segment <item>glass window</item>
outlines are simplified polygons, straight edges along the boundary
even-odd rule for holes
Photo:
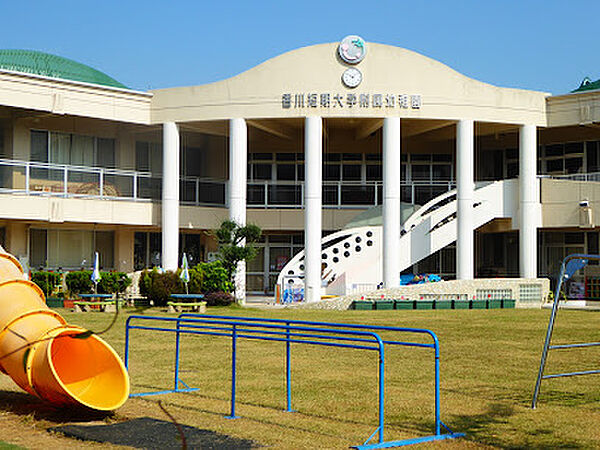
[[[414,181],[425,180],[429,181],[430,179],[430,166],[428,165],[412,165],[411,168],[411,179]]]
[[[256,257],[251,260],[247,263],[247,272],[264,272],[264,261],[265,247],[256,247],[257,252]],[[262,291],[262,285],[261,288]]]
[[[295,181],[295,170],[296,166],[293,164],[277,164],[276,169],[277,180],[288,180]]]
[[[587,172],[596,172],[599,170],[598,163],[598,157],[597,146],[598,142],[592,141],[594,142],[586,142],[587,168]]]
[[[50,136],[49,161],[48,162],[56,164],[70,164],[71,138],[71,134],[60,133],[56,133],[52,132]]]
[[[271,180],[272,178],[271,174],[272,170],[272,164],[253,164],[253,180]]]
[[[83,166],[87,166],[89,167],[94,166],[94,138],[90,136],[72,135],[71,140],[71,147],[70,158],[67,162],[72,165]]]
[[[323,179],[327,181],[338,181],[340,178],[340,166],[337,164],[327,164],[324,166],[323,173]]]
[[[254,161],[260,160],[261,161],[270,161],[273,159],[271,153],[251,153],[250,155],[250,159]]]
[[[432,160],[435,162],[452,162],[452,154],[433,154],[432,156]]]
[[[546,169],[548,173],[557,172],[563,173],[564,169],[564,160],[562,159],[556,159],[554,160],[547,160],[546,163]]]
[[[136,156],[135,167],[137,171],[146,172],[150,171],[149,146],[149,142],[141,142],[137,141],[136,144]]]
[[[566,158],[565,161],[565,169],[568,174],[577,173],[578,173],[582,172],[583,164],[583,160],[582,156],[577,158]]]
[[[369,153],[365,155],[366,160],[369,161],[382,161],[382,154],[380,153]]]
[[[149,250],[150,260],[149,262],[150,266],[160,266],[161,264],[162,238],[161,233],[156,233],[152,232],[154,233],[149,233]]]
[[[545,153],[546,157],[553,156],[563,156],[563,152],[564,148],[563,144],[556,144],[552,145],[547,145],[545,149]]]
[[[366,175],[367,181],[378,181],[382,180],[382,166],[380,165],[376,165],[368,164],[366,167]]]
[[[443,180],[450,180],[451,178],[451,167],[452,166],[448,165],[437,164],[432,166],[433,174],[433,179],[434,181]]]
[[[148,266],[146,259],[147,249],[148,239],[147,241],[148,235],[146,232],[135,232],[134,237],[134,270],[142,270]]]
[[[270,247],[269,252],[269,272],[280,272],[290,259],[291,257],[291,248],[287,247]]]
[[[33,268],[45,268],[47,265],[47,231],[39,229],[30,229],[30,266]]]
[[[431,155],[429,154],[411,154],[410,157],[411,157],[411,161],[427,162],[431,161]]]
[[[584,233],[582,232],[566,232],[564,235],[564,240],[565,244],[584,244]]]
[[[276,160],[279,161],[295,161],[296,157],[295,153],[277,153],[276,156]]]
[[[115,140],[113,139],[99,138],[97,142],[98,147],[97,158],[97,165],[101,167],[108,168],[115,168]]]
[[[326,162],[337,162],[341,161],[341,154],[337,153],[327,153],[323,155],[323,161]]]
[[[517,159],[518,157],[518,151],[516,148],[506,149],[506,158],[509,159]]]
[[[360,153],[343,153],[343,161],[362,161],[362,154]]]
[[[31,142],[30,157],[31,161],[42,162],[48,162],[48,133],[45,131],[35,131],[31,130]]]
[[[355,164],[343,164],[343,180],[350,181],[361,181],[361,165]]]
[[[115,267],[114,260],[114,232],[110,231],[97,231],[95,234],[95,251],[97,251],[99,255],[99,261],[101,269],[106,270],[111,269]]]
[[[572,154],[579,154],[583,153],[583,142],[572,142],[570,143],[566,143],[564,147],[564,149],[565,155]]]

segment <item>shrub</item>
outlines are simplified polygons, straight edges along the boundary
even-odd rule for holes
[[[132,282],[131,278],[126,274],[122,272],[100,272],[101,277],[97,287],[97,292],[103,294],[122,293]],[[94,284],[91,280],[92,271],[83,270],[85,271],[74,271],[67,274],[65,279],[68,291],[72,294],[76,294],[89,293],[93,292]]]
[[[70,272],[66,275],[65,280],[68,291],[72,294],[92,293],[93,289],[93,284],[90,278],[93,271],[86,270],[81,271],[76,271]]]
[[[117,293],[122,293],[131,285],[132,281],[130,277],[126,273],[120,272],[101,272],[101,278],[98,284],[98,293],[108,294]]]
[[[54,272],[42,271],[37,272],[33,272],[31,275],[31,281],[38,285],[44,293],[46,297],[50,297],[57,289],[60,285],[62,281],[62,274]]]
[[[177,273],[169,271],[161,273],[154,269],[150,271],[144,270],[140,276],[139,285],[140,293],[145,296],[157,306],[165,306],[171,294],[176,293],[183,293],[185,289],[182,282],[178,277]]]
[[[205,295],[204,299],[208,306],[228,306],[234,302],[234,297],[230,293],[226,292],[210,292]]]
[[[220,260],[208,263],[200,263],[194,266],[194,271],[202,274],[202,285],[200,292],[206,293],[213,292],[231,292],[233,289],[233,284],[230,280],[229,274]]]

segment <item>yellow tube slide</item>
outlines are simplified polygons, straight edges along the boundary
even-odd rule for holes
[[[37,285],[23,279],[23,271],[18,261],[10,254],[0,252],[0,370],[11,377],[22,389],[57,406],[83,406],[94,410],[107,411],[116,409],[123,405],[129,394],[129,380],[127,372],[119,356],[106,342],[82,328],[70,325],[57,313],[47,307],[43,293]]]

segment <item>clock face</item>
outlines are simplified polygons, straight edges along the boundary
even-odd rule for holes
[[[339,54],[342,60],[349,64],[357,64],[363,60],[366,54],[366,48],[365,41],[360,37],[356,35],[351,35],[344,38],[340,43],[338,49]]]
[[[350,88],[355,88],[361,83],[362,79],[362,73],[358,69],[354,68],[348,68],[342,75],[342,80],[345,85]]]

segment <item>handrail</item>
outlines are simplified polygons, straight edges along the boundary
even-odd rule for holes
[[[203,315],[184,313],[175,318],[132,315],[126,320],[125,350],[125,366],[129,366],[129,356],[130,330],[135,329],[176,333],[176,348],[174,389],[163,391],[132,394],[132,396],[154,395],[172,392],[188,392],[195,389],[188,386],[179,378],[180,334],[191,334],[230,337],[232,341],[232,353],[231,408],[229,418],[235,418],[236,375],[236,365],[237,339],[242,338],[286,343],[286,369],[287,411],[291,411],[291,343],[378,351],[379,355],[379,383],[378,394],[379,412],[378,426],[375,431],[360,448],[380,448],[459,437],[462,434],[454,433],[440,420],[439,375],[439,342],[435,333],[426,329],[377,326],[281,319],[248,318],[231,316]],[[396,345],[427,348],[433,348],[435,352],[435,435],[401,441],[384,442],[384,387],[385,345]],[[382,339],[379,335],[380,331],[400,332],[426,334],[432,339],[433,343],[406,342]],[[159,322],[158,326],[133,325],[134,320]],[[369,443],[377,433],[379,442],[374,444]],[[442,426],[450,432],[441,434]],[[172,326],[160,325],[161,322]]]

